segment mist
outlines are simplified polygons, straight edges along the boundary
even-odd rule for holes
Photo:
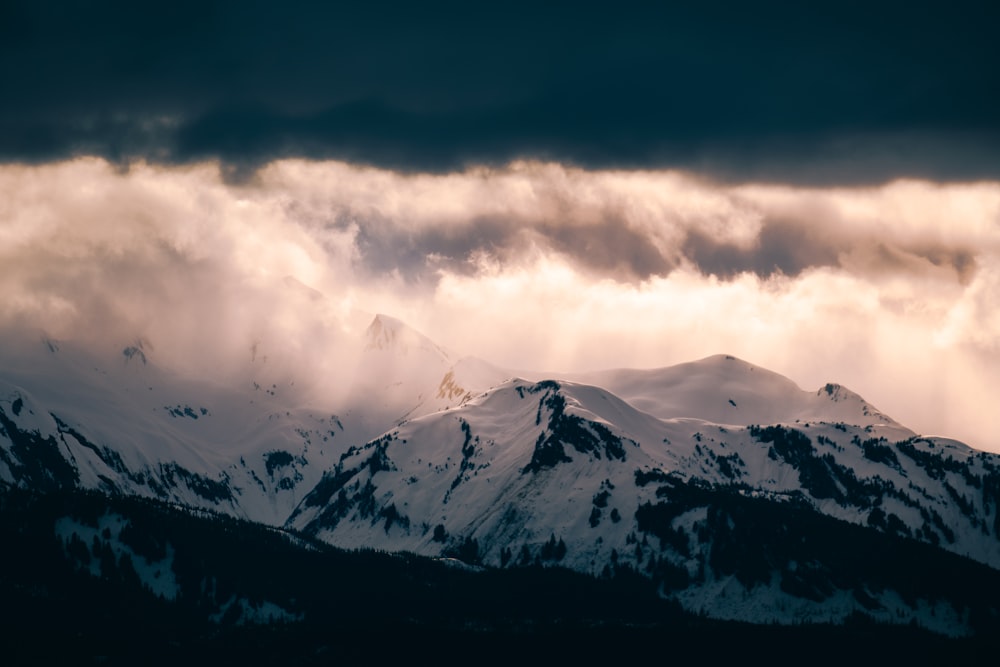
[[[233,184],[216,161],[173,167],[136,163],[125,168],[94,157],[54,163],[0,166],[0,325],[3,329],[118,350],[136,340],[147,341],[153,362],[181,373],[223,381],[262,361],[332,397],[344,387],[371,315],[391,313],[458,354],[471,354],[509,368],[561,371],[663,366],[726,352],[787,375],[806,390],[839,381],[917,432],[955,437],[977,448],[1000,452],[1000,426],[993,417],[992,385],[1000,370],[1000,182],[947,184],[901,180],[878,186],[825,188],[715,182],[683,171],[587,170],[556,163],[524,162],[438,174],[399,172],[338,162],[272,161],[247,180]]]

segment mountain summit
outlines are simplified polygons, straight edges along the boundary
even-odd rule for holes
[[[309,408],[292,404],[295,394],[278,385],[229,388],[195,382],[159,371],[152,362],[139,375],[116,359],[113,368],[64,344],[57,355],[37,342],[32,364],[7,364],[0,374],[0,482],[41,492],[86,488],[117,496],[143,496],[262,522],[334,545],[452,558],[479,567],[559,566],[597,577],[637,573],[660,595],[705,616],[756,622],[841,621],[860,613],[882,622],[910,622],[953,635],[971,630],[966,601],[901,576],[904,561],[928,568],[981,567],[1000,571],[1000,456],[975,451],[955,440],[919,436],[839,384],[807,391],[780,375],[725,354],[653,370],[622,369],[583,374],[512,374],[478,359],[453,355],[397,319],[377,314],[369,326],[346,404]]]
[[[450,360],[451,356],[427,337],[410,327],[400,320],[383,314],[377,314],[369,325],[365,332],[365,351],[391,351],[399,355],[422,354],[439,358],[446,363]]]
[[[427,337],[396,318],[378,313],[365,331],[365,347],[355,370],[348,411],[366,424],[369,437],[374,437],[404,420],[458,405],[472,396],[506,379],[510,374],[473,357],[460,357],[443,349]]]
[[[854,392],[837,384],[828,384],[815,391],[805,391],[788,378],[730,355],[719,354],[695,361],[657,369],[621,369],[582,374],[567,374],[563,377],[603,387],[640,409],[662,418],[686,417],[703,419],[714,423],[743,425],[816,421],[842,422],[864,426],[889,426],[903,428],[897,422],[879,411]]]

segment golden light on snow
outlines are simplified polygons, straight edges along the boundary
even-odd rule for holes
[[[1000,369],[1000,183],[944,184],[900,180],[879,187],[833,188],[717,184],[680,172],[588,171],[556,164],[527,162],[448,174],[405,174],[335,162],[273,162],[242,186],[225,183],[216,164],[169,167],[138,164],[123,172],[98,159],[86,158],[54,164],[0,166],[0,319],[6,327],[40,330],[52,336],[115,344],[141,337],[153,343],[159,362],[189,371],[220,372],[241,361],[254,343],[301,374],[336,374],[373,312],[390,312],[444,345],[513,368],[586,369],[669,365],[725,351],[786,375],[810,390],[832,380],[848,386],[917,431],[953,435],[978,447],[1000,451],[1000,426],[993,417],[992,385]]]

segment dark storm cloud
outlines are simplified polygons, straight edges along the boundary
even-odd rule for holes
[[[556,252],[587,273],[627,283],[670,275],[683,261],[703,275],[732,280],[747,272],[763,279],[778,275],[795,277],[813,268],[843,268],[858,276],[899,275],[919,276],[937,268],[950,269],[960,282],[967,283],[976,270],[976,252],[959,244],[935,243],[920,239],[904,241],[890,234],[883,236],[840,230],[828,234],[818,233],[811,219],[764,219],[758,237],[748,244],[738,244],[717,237],[694,221],[680,245],[664,248],[651,230],[635,228],[619,218],[608,218],[592,224],[558,224],[544,221],[488,217],[474,219],[459,227],[435,227],[413,230],[404,225],[358,221],[356,241],[361,268],[375,275],[397,273],[409,282],[435,284],[439,270],[474,276],[481,268],[473,260],[484,255],[505,263],[516,262],[531,244],[547,252]]]
[[[581,265],[601,274],[625,281],[644,280],[656,275],[667,275],[676,267],[675,263],[660,252],[654,240],[644,230],[634,229],[623,220],[608,218],[598,224],[575,228],[551,225],[541,225],[537,229],[546,236],[553,249],[575,259]]]
[[[276,157],[334,158],[410,170],[448,170],[472,163],[498,164],[520,156],[568,161],[592,167],[686,167],[734,180],[756,179],[816,182],[873,182],[901,175],[953,180],[1000,176],[1000,124],[995,113],[1000,97],[1000,41],[993,35],[998,11],[988,3],[947,3],[930,12],[911,3],[727,3],[704,8],[651,8],[637,3],[443,6],[327,3],[181,2],[155,7],[136,3],[6,2],[0,10],[0,159],[40,161],[79,154],[99,154],[124,163],[136,157],[171,162],[220,157],[239,174]]]
[[[506,254],[506,250],[515,244],[514,238],[518,231],[518,224],[511,218],[481,217],[457,228],[433,227],[414,230],[399,221],[372,219],[353,221],[357,229],[355,240],[361,268],[375,274],[387,274],[395,272],[410,282],[434,282],[434,271],[443,268],[462,274],[472,274],[476,269],[469,261],[478,252]]]
[[[293,205],[287,212],[311,227],[333,229],[353,236],[355,269],[372,278],[396,275],[412,285],[434,286],[444,273],[472,277],[498,268],[530,264],[539,256],[557,256],[591,278],[634,284],[670,274],[679,269],[734,282],[748,273],[763,279],[779,276],[794,278],[815,269],[832,269],[867,279],[900,276],[918,279],[930,276],[967,285],[974,277],[983,251],[962,228],[983,225],[982,219],[956,221],[955,215],[968,215],[967,204],[956,204],[952,212],[936,186],[921,182],[897,183],[880,192],[731,187],[658,172],[588,172],[538,164],[476,174],[410,177],[391,172],[371,173],[354,168],[315,182],[316,187],[334,188],[309,210]],[[952,233],[941,233],[941,220],[954,221]]]
[[[619,218],[606,218],[590,224],[561,224],[539,220],[522,220],[511,217],[483,216],[472,219],[460,226],[441,226],[414,230],[403,224],[367,220],[355,221],[357,226],[356,245],[362,268],[375,274],[397,273],[408,281],[435,283],[438,270],[445,269],[452,273],[473,275],[483,268],[474,263],[477,257],[485,256],[504,263],[516,262],[532,245],[541,250],[558,253],[586,272],[627,282],[647,279],[656,275],[667,275],[676,267],[673,261],[662,255],[646,232],[634,228]]]
[[[765,277],[774,274],[796,276],[806,269],[838,265],[838,253],[848,250],[849,239],[838,239],[822,238],[805,221],[764,220],[756,243],[749,247],[742,247],[717,240],[695,229],[690,232],[683,246],[683,252],[701,272],[729,279],[746,271]]]
[[[865,231],[830,228],[828,220],[817,223],[812,218],[794,219],[763,219],[758,237],[746,247],[719,240],[695,228],[690,230],[682,246],[682,253],[700,273],[731,279],[744,273],[751,273],[764,278],[776,275],[795,277],[810,269],[821,268],[848,269],[852,274],[872,277],[882,275],[901,275],[918,276],[938,268],[952,270],[960,283],[967,284],[976,270],[976,252],[960,243],[936,243],[920,238],[900,238],[899,234],[878,235]]]

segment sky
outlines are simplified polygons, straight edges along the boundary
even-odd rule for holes
[[[955,436],[978,448],[1000,451],[1000,423],[994,417],[1000,363],[1000,42],[993,35],[999,12],[989,3],[706,3],[700,8],[649,7],[649,3],[405,4],[178,2],[154,9],[139,3],[12,2],[0,8],[0,329],[115,346],[143,339],[161,363],[190,372],[224,375],[258,348],[296,372],[335,380],[345,375],[358,336],[374,312],[396,315],[448,348],[513,368],[583,369],[662,366],[726,352],[784,374],[808,390],[839,381],[917,432]]]

